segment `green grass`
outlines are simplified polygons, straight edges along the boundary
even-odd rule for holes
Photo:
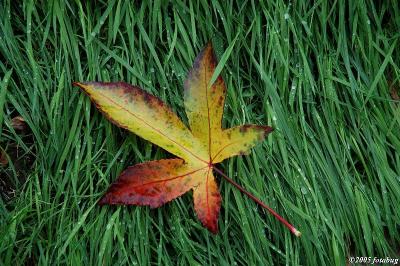
[[[9,165],[1,167],[2,195],[0,202],[0,265],[20,265],[24,263],[83,265],[178,265],[280,265],[345,265],[349,256],[399,257],[400,235],[400,102],[391,99],[391,88],[399,92],[400,68],[400,5],[398,1],[291,1],[211,1],[205,0],[169,3],[160,0],[155,2],[103,1],[88,5],[72,1],[0,1],[0,146],[9,154],[18,149],[17,159],[10,155]],[[247,123],[266,124],[277,128],[262,144],[253,149],[250,155],[227,160],[219,168],[295,225],[304,234],[298,239],[272,216],[224,180],[219,178],[223,200],[219,221],[220,232],[215,237],[202,227],[194,214],[191,193],[187,194],[161,208],[152,210],[147,207],[99,207],[96,202],[125,167],[136,163],[170,156],[159,148],[109,123],[96,109],[85,95],[71,85],[72,81],[124,81],[138,85],[165,101],[185,120],[182,93],[184,79],[196,55],[209,40],[213,42],[228,92],[223,122],[226,127]],[[22,132],[13,129],[10,120],[18,114],[25,119],[28,129]]]

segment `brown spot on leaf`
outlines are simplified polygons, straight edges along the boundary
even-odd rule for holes
[[[239,130],[241,134],[242,133],[243,134],[247,132],[252,126],[250,125],[244,125],[242,126],[241,126]]]
[[[220,96],[218,100],[218,104],[217,102],[218,106],[222,106],[223,105],[224,97],[222,96]]]
[[[146,103],[146,104],[151,105],[152,100],[150,95],[146,93],[144,93],[143,98]]]

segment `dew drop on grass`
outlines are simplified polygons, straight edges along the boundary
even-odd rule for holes
[[[305,187],[301,187],[301,191],[303,195],[304,193],[304,195],[308,193],[307,188]]]
[[[152,66],[150,69],[151,74],[152,73],[156,72],[155,71],[155,70]]]
[[[297,171],[300,173],[302,173],[302,169],[301,168],[297,168]]]
[[[95,31],[94,33],[93,31],[91,34],[92,37],[95,37],[96,35]]]
[[[290,18],[290,15],[287,13],[284,14],[284,19],[287,20]]]

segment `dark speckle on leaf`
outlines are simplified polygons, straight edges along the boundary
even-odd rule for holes
[[[144,92],[143,98],[146,103],[149,104],[151,103],[151,96],[149,94],[145,93]]]
[[[244,134],[245,133],[251,128],[251,125],[244,125],[240,127],[240,132]]]

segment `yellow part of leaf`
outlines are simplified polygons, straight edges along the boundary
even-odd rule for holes
[[[221,123],[222,119],[226,90],[225,85],[220,75],[210,88],[208,85],[215,70],[217,61],[210,43],[208,44],[198,56],[195,61],[191,69],[185,82],[184,98],[185,108],[189,121],[189,125],[192,132],[195,137],[201,140],[210,157],[209,161],[214,164],[222,161],[227,158],[237,155],[247,154],[252,147],[259,141],[263,140],[265,135],[270,132],[273,128],[253,125],[246,125],[224,130]]]
[[[121,82],[113,83],[91,82],[85,83],[74,83],[85,91],[96,105],[105,115],[110,120],[117,125],[128,130],[149,141],[157,145],[188,162],[194,162],[200,164],[209,160],[208,152],[204,149],[199,140],[193,137],[190,131],[167,105],[159,99],[152,95],[134,86]]]
[[[191,69],[185,82],[184,99],[186,113],[189,120],[189,126],[194,136],[202,141],[210,155],[212,155],[211,151],[213,150],[213,140],[221,137],[222,130],[221,125],[225,96],[225,85],[220,75],[212,86],[208,88],[208,85],[215,70],[216,64],[217,62],[210,43],[209,43],[203,50],[196,59]]]
[[[225,159],[238,155],[245,155],[249,153],[251,148],[252,148],[259,142],[263,140],[266,134],[270,133],[273,129],[267,126],[249,125],[244,125],[231,128],[227,129],[221,132],[219,137],[213,140],[212,161],[214,164],[222,161]]]

